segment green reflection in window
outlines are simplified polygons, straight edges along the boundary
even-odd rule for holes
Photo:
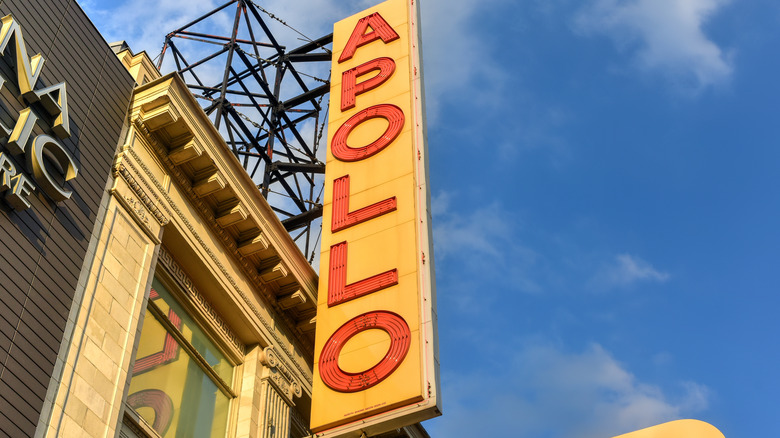
[[[232,385],[234,367],[211,341],[179,303],[173,297],[163,285],[155,277],[152,288],[156,293],[157,298],[153,298],[155,294],[149,297],[156,304],[166,313],[171,310],[181,317],[182,327],[180,330],[184,336],[217,373],[228,385]]]
[[[221,438],[225,436],[227,424],[230,398],[223,393],[212,379],[179,343],[159,320],[153,312],[147,309],[137,351],[127,402],[159,433],[165,438]],[[168,320],[228,384],[232,383],[233,367],[165,288],[155,279],[150,299],[160,308]]]

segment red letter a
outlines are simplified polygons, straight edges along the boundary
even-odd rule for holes
[[[338,61],[340,63],[352,58],[359,47],[379,39],[381,39],[385,44],[400,38],[392,28],[381,16],[379,13],[373,13],[366,17],[360,19],[352,33]],[[371,26],[372,32],[366,33],[367,28]]]

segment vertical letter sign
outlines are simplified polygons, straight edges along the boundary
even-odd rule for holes
[[[435,288],[430,227],[430,217],[417,6],[413,0],[390,0],[335,24],[333,47],[329,133],[315,353],[315,369],[311,429],[321,437],[359,437],[364,431],[370,436],[440,415],[436,342]]]

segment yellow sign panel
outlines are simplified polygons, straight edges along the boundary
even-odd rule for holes
[[[618,436],[613,438],[724,438],[723,434],[713,426],[707,423],[701,421],[688,419],[690,420],[679,420],[651,427],[634,432]]]
[[[321,436],[359,436],[363,430],[371,435],[440,415],[438,389],[433,276],[429,198],[419,51],[418,6],[413,0],[390,0],[335,24],[324,204],[311,428]]]

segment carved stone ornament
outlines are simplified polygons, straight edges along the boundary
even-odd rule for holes
[[[260,362],[266,367],[263,374],[263,378],[269,380],[277,390],[282,395],[290,402],[296,397],[301,397],[302,393],[302,389],[301,385],[297,380],[292,372],[280,361],[278,356],[273,347],[266,347],[259,356]]]
[[[140,221],[141,220],[145,225],[149,226],[149,219],[147,215],[147,211],[141,203],[137,200],[131,196],[125,194],[124,198],[129,207],[132,209]]]
[[[136,171],[133,165],[125,156],[125,150],[116,158],[112,174],[116,178],[121,177],[140,201],[140,205],[134,198],[131,202],[131,197],[125,195],[124,199],[133,209],[136,214],[148,225],[148,218],[146,218],[146,210],[148,210],[160,226],[166,226],[170,221],[138,181],[131,170]]]

